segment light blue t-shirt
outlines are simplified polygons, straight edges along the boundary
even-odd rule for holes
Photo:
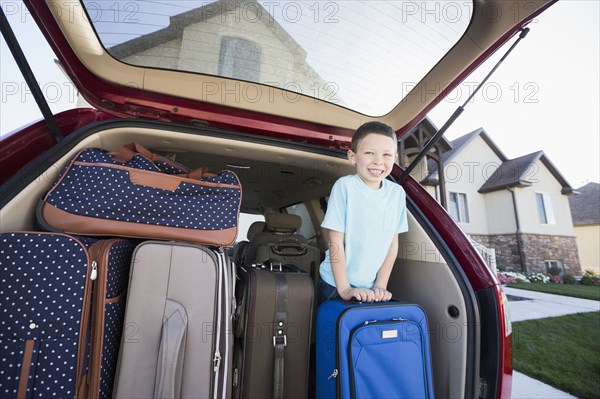
[[[381,189],[375,190],[369,188],[357,174],[339,178],[334,185],[330,195],[326,214],[321,226],[328,229],[344,233],[344,244],[346,259],[346,272],[351,286],[358,288],[373,288],[378,270],[382,265],[390,247],[392,240],[398,234],[408,230],[405,192],[401,186],[388,180],[383,180]],[[328,249],[325,259],[320,266],[320,277],[330,285],[335,286]]]

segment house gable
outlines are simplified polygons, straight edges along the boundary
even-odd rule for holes
[[[470,234],[488,234],[489,228],[487,215],[488,211],[485,196],[476,191],[506,158],[502,152],[495,145],[482,128],[452,142],[453,150],[448,154],[444,154],[444,172],[446,188],[448,199],[448,207],[451,214],[457,214],[455,202],[466,202],[468,217],[468,222],[459,222],[464,231]],[[464,206],[463,203],[457,206]]]
[[[285,90],[290,101],[295,101],[300,94],[315,96],[343,105],[343,101],[336,93],[335,86],[324,81],[306,60],[307,53],[257,0],[222,0],[170,17],[169,25],[152,33],[127,41],[107,49],[110,54],[121,61],[140,66],[155,68],[164,68],[205,74],[264,84]],[[246,100],[258,99],[262,94],[261,89],[249,84],[242,91],[234,86],[239,83],[216,79],[215,83],[197,89],[207,93],[215,93],[222,91],[221,96],[244,95]],[[246,54],[239,57],[239,62],[250,62],[235,68],[243,73],[229,74],[220,69],[222,60],[233,60],[237,54]],[[224,47],[224,40],[233,44]],[[261,38],[256,43],[252,38]]]
[[[493,141],[483,128],[479,128],[471,132],[456,139],[451,142],[452,149],[443,153],[442,156],[443,164],[447,165],[454,161],[454,158],[464,151],[465,148],[468,148],[470,143],[479,138],[485,142],[496,157],[501,162],[505,162],[508,158]],[[438,176],[436,164],[432,164],[429,170],[430,173],[426,180],[436,180]]]

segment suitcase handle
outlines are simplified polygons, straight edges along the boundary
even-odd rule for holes
[[[167,299],[165,313],[168,318],[163,322],[159,352],[154,392],[154,398],[179,398],[181,386],[186,340],[186,333],[188,321],[187,312],[182,304],[171,299]]]
[[[118,152],[112,152],[113,159],[118,162],[125,163],[131,161],[137,154],[141,155],[153,163],[160,161],[169,165],[177,169],[181,172],[178,176],[184,177],[196,180],[201,180],[206,177],[213,177],[217,175],[208,172],[208,167],[204,166],[193,170],[188,169],[184,166],[177,163],[167,157],[164,157],[154,153],[137,143],[133,142],[122,146]],[[161,170],[160,166],[156,165]]]
[[[291,244],[292,245],[271,245],[271,250],[274,254],[282,256],[301,256],[306,255],[307,251],[307,247],[303,247]],[[289,252],[294,251],[296,252]]]

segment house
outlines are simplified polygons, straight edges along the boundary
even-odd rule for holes
[[[591,182],[578,189],[580,195],[568,198],[572,216],[581,266],[582,271],[590,269],[597,275],[600,274],[600,184]]]
[[[449,142],[440,142],[411,175],[428,187],[428,191],[444,206],[465,232],[480,246],[494,249],[497,269],[526,273],[557,271],[574,275],[581,273],[580,264],[568,197],[576,193],[544,153],[539,151],[510,160],[494,142],[485,129],[481,128]],[[407,163],[420,146],[419,142],[424,142],[438,130],[427,118],[405,138],[400,146],[402,163]]]
[[[278,22],[265,7],[255,0],[221,0],[214,2],[203,2],[202,6],[170,17],[167,25],[163,28],[112,46],[106,51],[123,62],[147,67],[164,68],[215,75],[214,81],[197,88],[206,99],[217,96],[244,96],[245,100],[258,101],[260,97],[273,96],[273,92],[263,93],[264,88],[252,82],[263,83],[285,90],[286,101],[295,102],[300,94],[309,94],[337,104],[344,105],[343,101],[338,97],[336,85],[321,78],[307,62],[307,53]],[[230,82],[215,77],[229,77],[247,82],[241,86],[239,82]],[[213,30],[215,20],[222,28],[217,35]],[[260,44],[252,40],[261,36]]]

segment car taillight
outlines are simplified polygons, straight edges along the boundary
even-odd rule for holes
[[[508,300],[505,293],[500,285],[496,285],[496,293],[499,305],[499,309],[500,315],[499,319],[501,324],[500,328],[500,332],[502,332],[500,342],[500,363],[499,368],[500,372],[498,384],[498,398],[511,398],[512,382],[512,375],[513,371],[512,364],[512,324],[510,318],[510,314],[508,306]]]

